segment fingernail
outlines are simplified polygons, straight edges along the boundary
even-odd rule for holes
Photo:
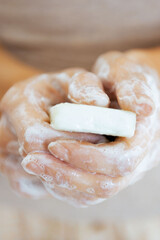
[[[53,148],[56,144],[57,146],[57,142],[52,142],[48,145],[48,149]]]
[[[57,153],[60,153],[62,151],[62,147],[59,143],[55,142],[53,142],[49,144],[48,148],[49,150],[52,154],[53,155],[56,157],[59,157],[55,154]]]
[[[25,171],[30,174],[35,175],[40,175],[42,172],[43,171],[42,166],[39,166],[37,162],[35,161],[37,161],[35,157],[27,155],[29,156],[25,157],[21,164]]]
[[[97,106],[107,107],[109,105],[110,101],[107,95],[103,94],[97,98],[96,101]]]
[[[56,157],[57,159],[58,157],[55,152],[57,152],[57,145],[59,145],[55,142],[53,142],[48,145],[48,149],[52,155]]]
[[[63,160],[67,161],[68,159],[68,149],[58,142],[53,142],[49,144],[48,148],[51,154],[55,157],[62,161],[65,161]]]

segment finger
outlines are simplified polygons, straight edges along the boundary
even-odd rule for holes
[[[155,110],[155,109],[159,102],[158,84],[157,86],[157,84],[158,80],[156,76],[153,71],[146,67],[144,67],[133,62],[131,62],[124,58],[125,59],[119,59],[116,64],[124,68],[121,70],[117,71],[117,78],[116,91],[117,99],[119,104],[122,109],[132,111],[136,113],[138,117],[142,117],[141,118],[152,115]],[[121,72],[121,77],[120,75]]]
[[[81,73],[85,73],[86,71],[85,69],[81,68],[67,68],[69,69],[65,69],[62,71],[51,74],[51,75],[54,80],[52,83],[52,84],[57,90],[61,92],[61,93],[65,98],[65,100],[68,95],[68,90],[70,85],[72,81],[72,77],[76,74]]]
[[[52,181],[47,182],[41,178],[42,181],[47,190],[50,195],[59,200],[66,202],[71,205],[75,207],[81,207],[83,208],[88,206],[97,204],[104,201],[106,199],[101,198],[97,198],[94,196],[88,193],[86,193],[75,191],[68,189],[65,188],[67,187],[63,184],[60,185],[60,186],[56,184]]]
[[[135,146],[132,152],[130,150],[130,146],[126,143],[121,141],[118,143],[117,141],[115,142],[104,144],[99,144],[97,145],[84,142],[80,142],[73,140],[59,140],[49,144],[49,149],[50,153],[62,161],[66,162],[78,168],[94,173],[98,173],[105,174],[112,177],[123,176],[131,173],[135,168],[140,160],[140,156],[142,158],[143,154],[141,149]]]
[[[126,81],[123,81],[119,84],[117,84],[116,93],[117,93],[117,97],[119,104],[122,109],[134,112],[138,115],[137,116],[142,118],[146,116],[151,115],[154,110],[155,106],[153,99],[151,99],[151,95],[152,97],[153,95],[149,86],[147,86],[143,83],[142,78],[140,75],[138,79],[137,77],[137,81],[135,83],[135,79]],[[148,95],[147,93],[148,91]]]
[[[60,185],[65,184],[67,188],[69,188],[75,191],[86,193],[90,190],[90,194],[96,197],[101,198],[107,198],[118,192],[120,190],[127,184],[126,178],[111,178],[103,175],[99,175],[93,174],[76,169],[73,168],[67,164],[60,161],[51,155],[43,153],[31,153],[23,160],[22,165],[26,172],[38,176],[42,178],[51,178],[55,184]]]
[[[101,142],[102,140],[102,142],[106,141],[105,137],[94,134],[74,133],[64,132],[55,130],[48,124],[44,122],[38,123],[38,122],[26,128],[26,129],[24,133],[24,139],[23,146],[20,147],[26,150],[25,151],[26,153],[34,151],[48,151],[48,147],[49,143],[58,139],[76,139],[80,141],[86,141],[94,143]]]
[[[92,189],[88,189],[88,193],[80,192],[76,190],[74,186],[70,185],[70,186],[66,183],[63,182],[61,183],[56,184],[53,177],[45,174],[42,174],[40,178],[46,189],[53,197],[62,201],[64,201],[76,207],[86,207],[90,205],[94,205],[99,203],[105,200],[106,199],[100,198],[98,198],[93,195],[93,193]],[[92,191],[92,196],[91,194]],[[57,175],[58,177],[58,174]],[[60,178],[60,175],[59,176]]]
[[[113,101],[118,100],[116,99],[115,90],[115,67],[113,66],[116,60],[123,56],[124,55],[120,52],[116,51],[112,51],[101,55],[102,56],[99,56],[95,63],[93,67],[93,71],[101,80],[106,93],[107,93],[111,101],[111,105]]]
[[[94,66],[94,71],[102,80],[106,91],[110,93],[111,100],[115,100],[115,97],[119,104],[122,109],[127,110],[133,111],[137,113],[137,115],[143,117],[151,115],[155,108],[155,107],[159,100],[158,92],[157,88],[158,84],[158,80],[156,75],[154,71],[147,67],[136,63],[136,61],[130,60],[124,53],[123,55],[119,53],[112,52],[103,55],[99,57]],[[106,74],[101,74],[104,72],[109,72]]]
[[[112,52],[108,52],[99,56],[95,63],[93,67],[93,72],[104,82],[105,82],[107,78],[108,79],[111,74],[112,70],[111,67],[115,61],[117,59],[124,55],[120,52],[116,51],[110,51]]]
[[[69,87],[68,96],[71,101],[75,103],[84,104],[94,105],[98,106],[107,107],[109,104],[109,98],[106,93],[105,93],[101,82],[99,78],[97,78],[97,76],[92,73],[88,72],[83,72],[81,73],[77,73],[74,75],[73,75],[71,83]]]

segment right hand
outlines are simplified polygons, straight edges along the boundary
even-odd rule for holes
[[[96,144],[74,140],[64,139],[55,141],[49,145],[49,149],[52,154],[62,161],[76,168],[92,173],[97,180],[91,189],[99,198],[108,198],[129,185],[140,179],[146,171],[152,168],[160,161],[159,157],[160,151],[160,96],[160,80],[158,74],[152,69],[147,66],[144,62],[140,64],[139,59],[133,58],[131,53],[127,53],[123,54],[119,52],[112,52],[100,56],[96,62],[93,70],[102,82],[103,86],[111,101],[111,105],[118,107],[124,110],[135,112],[137,116],[136,130],[134,136],[131,138],[118,138],[113,142],[111,142]],[[72,82],[70,88],[72,91]],[[101,181],[103,177],[105,180]],[[85,185],[83,190],[85,192]]]

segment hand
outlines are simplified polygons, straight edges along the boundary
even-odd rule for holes
[[[43,176],[47,180],[44,174],[40,174],[38,178],[25,172],[21,166],[23,158],[25,163],[32,155],[43,158],[47,161],[51,161],[56,165],[57,163],[61,170],[66,171],[66,164],[58,160],[49,153],[48,144],[58,139],[73,139],[95,143],[103,142],[107,140],[102,136],[93,134],[74,133],[60,132],[55,130],[50,126],[48,113],[49,107],[60,102],[69,101],[68,96],[69,91],[68,88],[72,80],[72,76],[76,74],[88,74],[82,69],[71,69],[55,74],[44,74],[17,84],[8,91],[1,102],[1,109],[2,115],[0,123],[0,171],[7,176],[13,188],[23,195],[36,198],[48,195],[48,193],[45,189],[39,178]],[[88,101],[79,96],[73,97],[73,101],[80,101],[83,103],[96,103],[102,106],[108,106],[109,102],[109,98],[103,91],[102,84],[93,74],[89,74],[92,80],[89,84],[83,80],[84,85],[79,87],[79,89],[84,87],[94,89],[96,94],[93,98],[88,95]],[[69,194],[66,189],[62,187],[55,181],[55,193],[57,190],[59,195],[65,193],[66,196],[72,197],[72,190]],[[76,202],[82,202],[88,198],[90,199],[90,196],[83,197],[84,193],[79,191],[77,194],[73,193]],[[82,181],[81,177],[76,181],[80,186]],[[75,170],[76,174],[81,174],[81,171]],[[55,169],[55,173],[58,175],[58,170]],[[91,199],[96,198],[91,195]],[[48,175],[48,180],[51,179]]]
[[[160,126],[159,122],[160,118],[160,83],[159,78],[156,72],[148,67],[144,64],[138,64],[138,61],[131,59],[131,55],[119,53],[120,52],[112,52],[99,57],[94,66],[93,71],[102,81],[105,91],[111,99],[111,106],[115,106],[125,110],[134,111],[137,115],[136,133],[131,139],[123,138],[117,138],[114,142],[95,144],[73,140],[58,140],[49,144],[49,150],[54,156],[65,163],[82,170],[84,175],[87,171],[93,179],[95,179],[94,185],[91,186],[91,192],[98,197],[103,198],[108,198],[123,188],[136,181],[141,177],[146,170],[148,170],[154,166],[159,162],[159,156],[160,152],[159,148],[160,140]],[[89,180],[85,178],[83,191],[87,192],[85,184],[88,186]],[[61,179],[66,178],[66,174],[62,173]]]

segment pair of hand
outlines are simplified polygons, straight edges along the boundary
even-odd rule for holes
[[[83,69],[74,68],[51,74],[44,74],[36,77],[16,84],[6,93],[1,102],[0,139],[0,171],[7,176],[14,190],[26,196],[34,198],[38,198],[51,195],[59,199],[65,200],[74,205],[82,207],[98,203],[108,198],[139,179],[145,171],[153,167],[159,160],[160,126],[159,122],[160,118],[160,81],[156,72],[138,61],[132,53],[110,52],[99,57],[96,62],[93,68],[93,73],[90,73]],[[108,141],[106,137],[101,135],[81,133],[73,133],[58,131],[54,130],[50,125],[49,114],[49,108],[59,102],[69,102],[93,105],[105,107],[119,108],[137,113],[137,121],[135,135],[131,138],[117,138],[112,142]]]

